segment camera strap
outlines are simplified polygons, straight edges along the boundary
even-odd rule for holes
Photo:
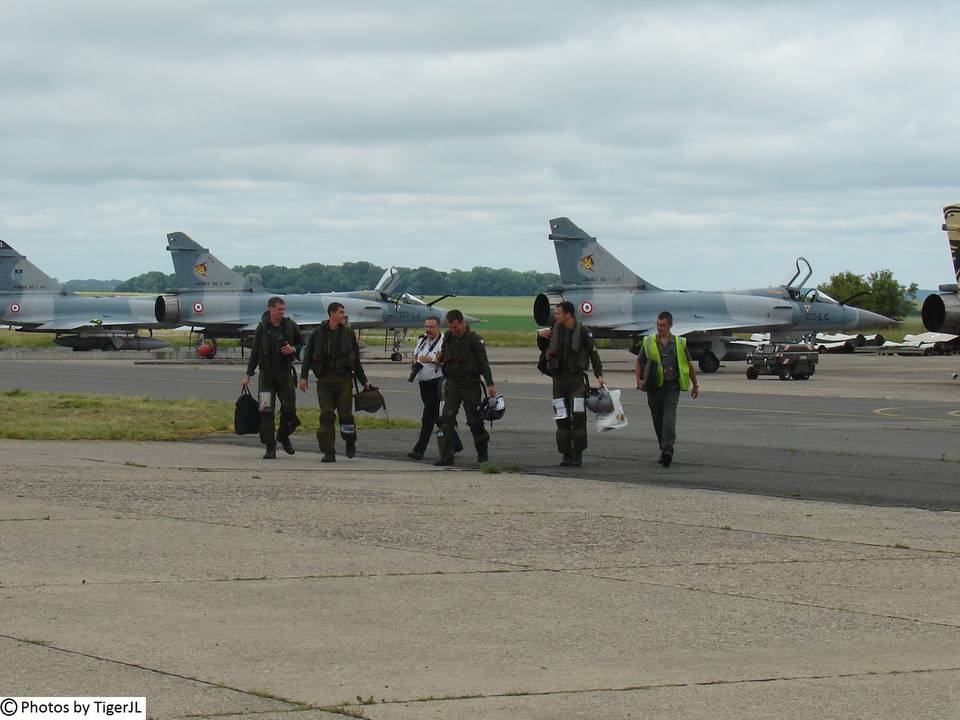
[[[432,352],[436,346],[443,338],[443,334],[441,332],[437,337],[430,345],[428,349],[426,342],[427,336],[424,335],[415,351],[415,358],[422,354]]]

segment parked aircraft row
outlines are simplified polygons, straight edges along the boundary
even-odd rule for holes
[[[79,350],[100,349],[155,349],[167,346],[162,340],[137,334],[139,330],[189,326],[211,339],[252,337],[271,294],[245,280],[184,233],[176,232],[167,235],[178,287],[157,297],[82,296],[65,290],[7,243],[0,240],[0,297],[3,303],[0,323],[28,332],[54,332],[57,344]],[[443,298],[428,303],[408,293],[396,293],[400,279],[395,267],[387,270],[373,290],[284,295],[288,315],[307,330],[327,319],[326,306],[335,301],[344,305],[354,328],[385,328],[393,331],[393,359],[400,360],[399,348],[408,329],[422,327],[426,317],[442,318],[446,311],[434,304]]]
[[[553,309],[563,300],[571,301],[597,337],[627,338],[637,345],[640,337],[653,331],[658,311],[669,308],[674,317],[674,334],[688,336],[688,346],[703,372],[716,372],[721,360],[743,359],[748,349],[733,333],[769,332],[774,339],[788,339],[830,331],[856,331],[896,324],[891,318],[838,301],[817,290],[804,288],[813,271],[806,259],[797,257],[794,275],[782,285],[745,290],[715,291],[661,290],[634,273],[568,218],[551,219],[549,239],[553,240],[562,282],[536,295],[533,308],[534,322],[542,326],[552,322]],[[0,323],[27,331],[57,333],[56,343],[77,349],[148,349],[166,344],[159,340],[139,335],[138,330],[188,326],[211,338],[248,338],[254,331],[270,294],[238,275],[183,232],[167,234],[178,287],[155,298],[131,297],[84,297],[66,291],[6,243],[0,240],[0,297],[3,303]],[[401,360],[400,347],[408,329],[421,327],[427,317],[443,318],[444,310],[431,303],[399,290],[400,276],[391,267],[372,290],[286,295],[287,313],[306,329],[326,320],[326,306],[336,300],[344,305],[354,327],[394,330],[392,359]],[[932,332],[960,333],[960,205],[950,205],[943,210],[957,281],[925,299],[922,311],[923,324]]]

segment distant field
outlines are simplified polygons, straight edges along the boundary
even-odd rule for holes
[[[446,308],[457,307],[465,313],[484,321],[474,328],[493,344],[516,345],[534,345],[536,340],[531,336],[538,328],[532,317],[533,297],[514,296],[504,297],[465,296],[448,299],[442,303]]]
[[[457,308],[468,314],[483,318],[487,316],[501,316],[524,317],[532,319],[533,296],[509,296],[499,297],[477,296],[458,296],[444,300],[439,304],[446,308]]]

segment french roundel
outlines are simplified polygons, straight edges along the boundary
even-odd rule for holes
[[[20,312],[21,308],[21,306],[17,303],[11,303],[9,307],[9,309],[10,313],[15,314]]]
[[[193,309],[196,314],[202,314],[204,309],[203,303],[199,301],[193,303]]]
[[[592,303],[589,301],[583,301],[581,304],[581,313],[588,315],[592,313],[594,308]]]

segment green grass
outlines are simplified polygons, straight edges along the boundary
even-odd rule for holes
[[[492,316],[507,317],[522,317],[529,318],[532,324],[533,304],[534,296],[459,296],[445,299],[439,304],[448,309],[457,308],[467,314],[483,319],[488,319]]]
[[[0,349],[17,348],[42,348],[54,346],[53,340],[55,336],[50,333],[24,333],[10,329],[0,330]]]
[[[192,439],[205,435],[233,433],[234,404],[226,402],[195,399],[179,400],[163,400],[150,398],[33,391],[15,389],[0,392],[0,439],[164,441]],[[364,429],[395,428],[420,428],[420,420],[358,413],[356,417],[358,427]],[[315,407],[299,407],[299,414],[303,423],[297,433],[312,433],[316,431],[319,418]]]

